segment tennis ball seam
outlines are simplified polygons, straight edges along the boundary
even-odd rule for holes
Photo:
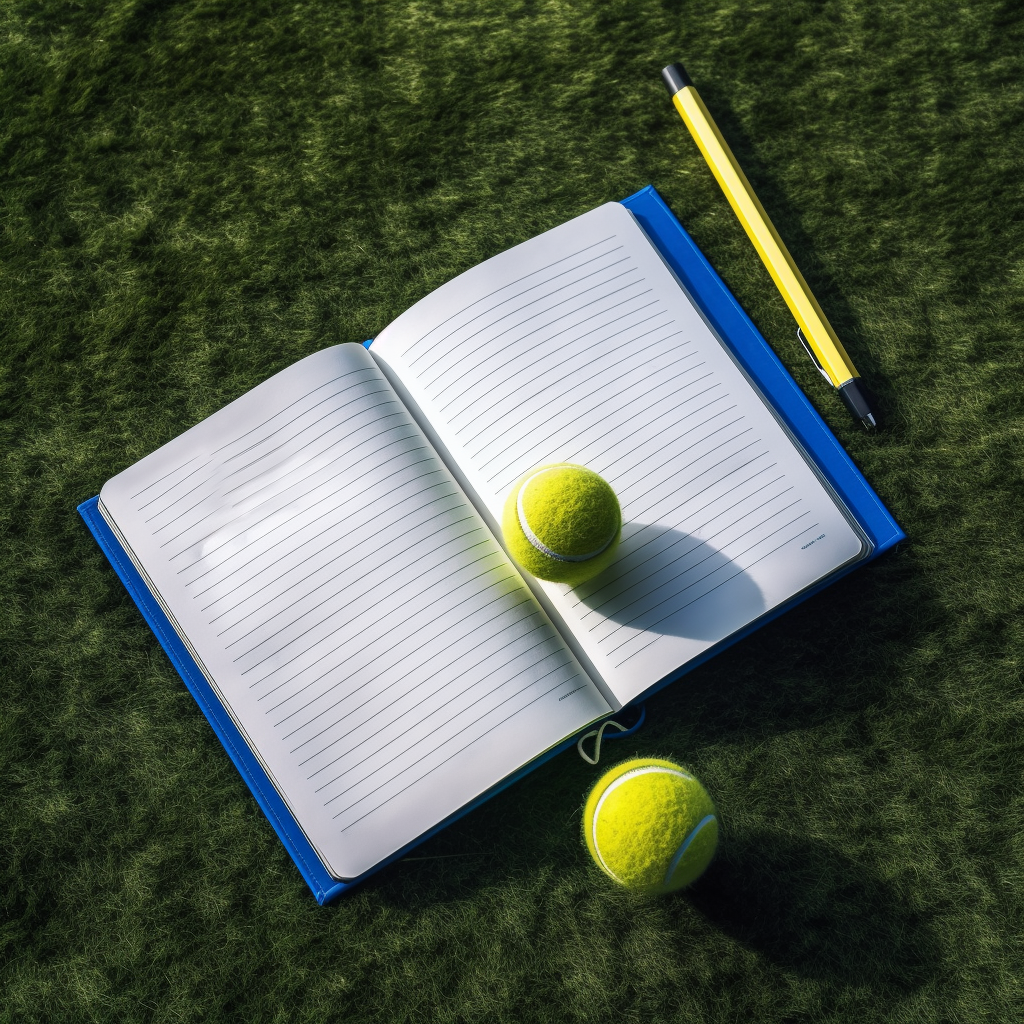
[[[695,778],[679,769],[656,765],[645,765],[630,770],[614,779],[603,791],[593,811],[591,825],[593,848],[603,869],[611,878],[623,885],[624,881],[607,864],[598,844],[597,831],[601,808],[609,795],[627,781],[641,775],[658,773],[672,775],[687,781],[697,782]],[[714,820],[715,815],[709,815],[692,830],[672,859],[670,871],[666,874],[665,885],[667,883],[697,831],[708,823],[708,818]]]
[[[523,504],[523,496],[529,484],[544,474],[559,470],[564,467],[558,465],[544,468],[531,475],[523,482],[518,490],[516,501],[516,508],[519,524],[526,538],[535,549],[557,561],[569,563],[581,563],[596,557],[604,552],[614,541],[619,532],[619,528],[613,530],[606,541],[598,548],[590,552],[579,555],[567,555],[556,552],[549,548],[539,539],[531,528],[527,518]]]
[[[663,880],[663,885],[668,885],[691,844],[705,827],[716,820],[716,815],[710,814],[704,817],[694,828],[684,840],[672,858]]]

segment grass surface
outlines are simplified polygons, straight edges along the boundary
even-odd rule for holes
[[[1001,1022],[1020,1019],[1024,881],[1021,714],[1024,437],[1024,14],[1018,3],[855,0],[418,3],[8,0],[0,8],[0,530],[0,742],[4,863],[0,1021],[265,1021]],[[690,766],[714,793],[725,824],[719,860],[691,892],[652,903],[608,890],[579,841],[579,808],[598,771],[565,753],[434,839],[329,908],[320,910],[74,510],[116,473],[284,366],[325,345],[370,337],[431,288],[506,247],[651,181],[662,192],[908,532],[908,543],[762,630],[649,702],[645,730],[611,755],[670,755]],[[856,430],[797,347],[791,319],[664,93],[659,68],[682,58],[850,353],[881,398],[887,426],[873,437]]]

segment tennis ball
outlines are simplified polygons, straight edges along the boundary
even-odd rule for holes
[[[622,524],[619,503],[611,486],[597,473],[578,465],[558,464],[534,469],[519,480],[510,491],[503,510],[502,529],[509,551],[520,566],[540,579],[577,585],[595,576],[613,562]]]
[[[671,892],[690,884],[703,873],[713,858],[718,838],[718,820],[712,800],[700,782],[671,761],[656,759],[633,759],[612,768],[596,783],[585,804],[583,823],[585,842],[597,865],[616,882],[638,893],[659,894]]]

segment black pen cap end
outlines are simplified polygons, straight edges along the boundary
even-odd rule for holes
[[[682,89],[693,84],[685,69],[681,63],[677,62],[666,66],[662,71],[662,77],[669,94],[673,96]]]

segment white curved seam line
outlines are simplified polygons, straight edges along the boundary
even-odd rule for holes
[[[592,834],[593,847],[603,869],[615,880],[622,883],[622,879],[617,876],[606,863],[601,853],[597,838],[597,825],[601,809],[608,796],[623,783],[627,780],[640,775],[652,773],[664,773],[673,775],[688,781],[694,781],[692,776],[678,770],[655,765],[632,769],[613,781],[602,794],[593,813]]]
[[[694,828],[677,851],[672,860],[662,883],[667,885],[689,847],[701,830],[711,822],[716,820],[714,815],[707,815]]]
[[[583,555],[561,555],[548,548],[534,533],[529,526],[523,505],[523,495],[527,486],[541,474],[552,471],[554,467],[540,471],[529,477],[522,485],[517,495],[517,515],[521,528],[531,545],[544,554],[558,561],[573,563],[586,561],[599,555],[607,549],[615,538],[616,530],[603,545],[594,551]]]

